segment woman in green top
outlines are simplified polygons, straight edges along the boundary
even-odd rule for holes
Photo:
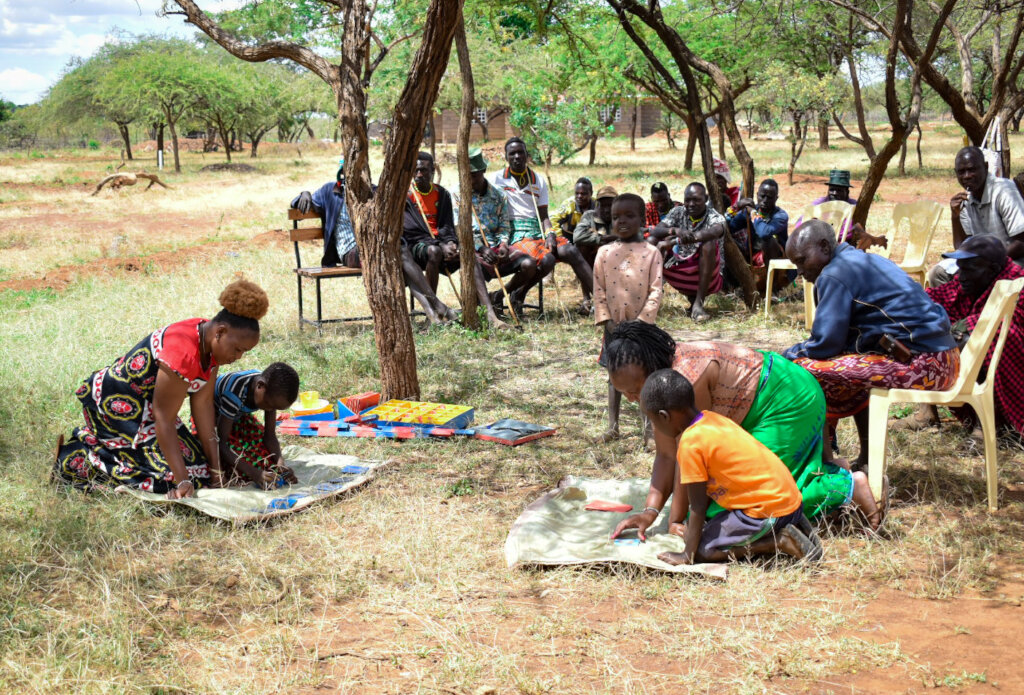
[[[656,326],[637,321],[619,323],[605,347],[609,376],[614,387],[634,402],[648,376],[659,369],[673,368],[693,383],[697,410],[711,410],[730,418],[777,455],[790,470],[802,494],[804,515],[809,519],[829,514],[852,501],[864,513],[873,529],[881,522],[880,510],[870,491],[866,475],[836,465],[822,438],[825,410],[824,396],[814,376],[776,353],[719,342],[676,343],[668,334]],[[625,519],[616,529],[615,536],[629,528],[637,528],[641,535],[656,519],[669,495],[674,492],[676,443],[655,435],[656,452],[646,510]],[[669,519],[671,531],[681,531],[687,512],[686,494],[674,494]],[[708,511],[709,518],[723,511],[714,503]]]

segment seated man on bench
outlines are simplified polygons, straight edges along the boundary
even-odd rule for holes
[[[344,160],[341,161],[335,182],[324,183],[314,194],[304,191],[292,201],[291,207],[305,213],[312,210],[321,216],[324,233],[324,253],[321,260],[321,267],[334,267],[341,265],[351,268],[362,268],[352,224],[345,201]],[[407,249],[402,247],[402,266],[405,280],[413,295],[422,307],[427,318],[433,323],[454,320],[457,316],[456,312],[441,302],[429,285]]]

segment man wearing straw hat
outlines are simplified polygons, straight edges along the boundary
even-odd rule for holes
[[[524,141],[518,137],[512,137],[505,143],[505,154],[508,165],[504,170],[496,172],[492,178],[493,185],[505,193],[509,202],[512,221],[512,246],[538,261],[540,271],[539,276],[544,277],[553,270],[557,261],[570,264],[579,281],[583,292],[583,301],[580,306],[581,312],[589,313],[592,305],[591,298],[593,282],[591,269],[575,246],[552,229],[548,213],[549,197],[548,184],[543,175],[528,167],[528,154]]]
[[[471,174],[474,240],[478,264],[478,292],[487,309],[490,318],[494,306],[501,307],[507,295],[513,316],[517,321],[521,314],[526,288],[534,284],[539,271],[535,260],[523,252],[510,248],[511,226],[511,216],[508,201],[504,193],[489,182],[485,175],[488,164],[481,150],[477,147],[469,152],[469,168]],[[502,282],[502,289],[490,294],[486,293],[486,280],[502,277],[512,275],[512,280],[506,284]]]

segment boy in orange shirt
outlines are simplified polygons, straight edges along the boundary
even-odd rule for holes
[[[819,560],[822,553],[819,539],[802,514],[802,497],[791,474],[779,458],[730,419],[710,411],[696,412],[692,384],[673,369],[663,369],[653,373],[646,381],[640,395],[641,406],[657,431],[679,439],[677,455],[680,482],[687,494],[687,500],[673,500],[673,518],[684,518],[687,501],[690,514],[683,534],[686,544],[682,553],[661,553],[658,558],[671,565],[721,561],[780,552],[798,559]],[[706,511],[712,499],[727,510],[706,523]]]

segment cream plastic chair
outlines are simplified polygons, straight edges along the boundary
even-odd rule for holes
[[[842,201],[830,201],[816,205],[809,205],[804,208],[801,217],[801,222],[812,219],[818,219],[830,223],[837,231],[842,231],[842,235],[837,239],[840,243],[844,241],[848,233],[854,206]],[[770,313],[774,270],[796,270],[796,266],[787,259],[772,259],[768,265],[764,305],[766,321]],[[813,284],[804,280],[804,301],[805,323],[806,330],[811,331],[815,313],[815,305],[813,289]]]
[[[1012,281],[1006,280],[998,281],[992,291],[977,323],[961,353],[961,367],[957,380],[950,389],[943,391],[931,391],[911,389],[871,389],[869,404],[869,485],[876,499],[881,499],[882,481],[886,465],[889,407],[892,403],[909,402],[949,405],[970,405],[978,415],[983,429],[989,510],[997,510],[997,450],[993,388],[995,374],[1021,291],[1024,286],[1024,277]],[[977,379],[985,357],[998,329],[999,335],[984,382],[978,384]]]
[[[888,257],[905,220],[908,228],[907,245],[902,261],[897,265],[924,286],[927,269],[926,257],[943,211],[945,207],[938,202],[930,201],[919,201],[912,203],[898,204],[894,206],[892,221],[892,238],[887,249],[879,252]]]

